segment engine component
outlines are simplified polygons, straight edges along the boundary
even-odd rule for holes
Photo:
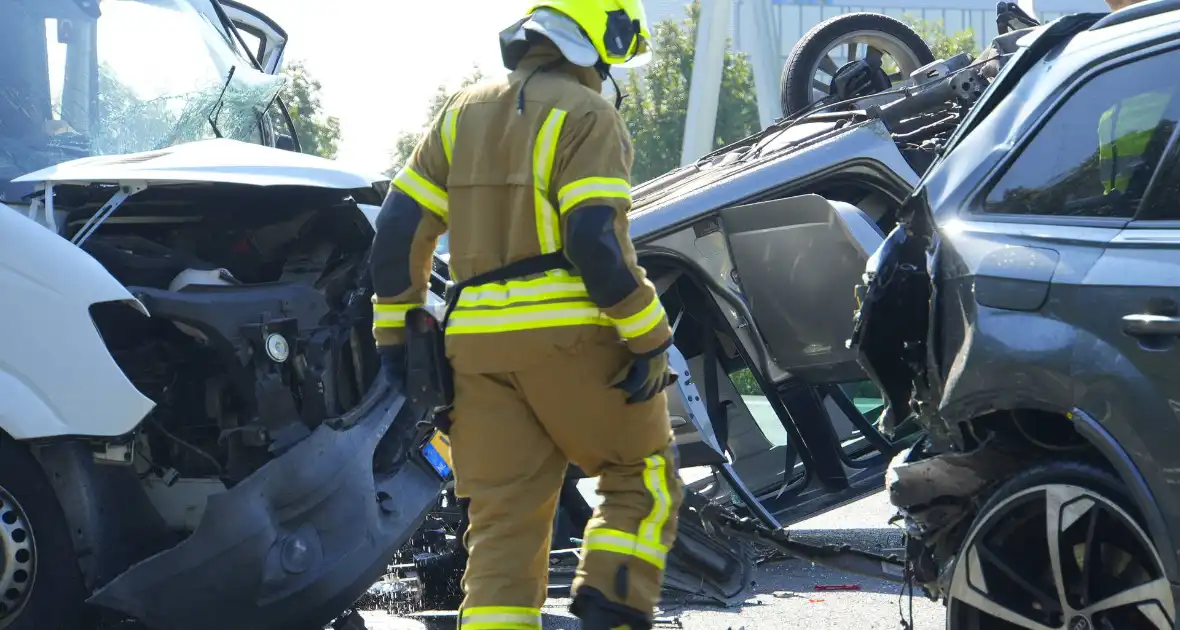
[[[188,268],[181,272],[169,283],[168,291],[181,291],[192,285],[207,286],[228,286],[232,284],[237,284],[236,280],[232,281],[233,277],[229,271],[223,268],[213,269],[204,269]],[[197,329],[180,322],[174,322],[178,329],[204,344],[208,344],[208,338]]]
[[[285,337],[277,333],[272,333],[266,337],[265,344],[267,354],[271,360],[277,363],[282,363],[286,361],[290,354],[290,347]]]

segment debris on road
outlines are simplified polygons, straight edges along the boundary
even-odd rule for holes
[[[838,585],[816,585],[814,590],[821,591],[859,591],[861,587],[857,584],[840,584]]]

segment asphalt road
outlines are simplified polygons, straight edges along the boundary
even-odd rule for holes
[[[726,609],[669,602],[658,614],[657,628],[680,628],[688,630],[770,630],[800,628],[810,630],[878,630],[902,628],[899,607],[899,586],[889,583],[870,580],[794,560],[760,568],[748,598],[742,605]],[[901,537],[886,522],[893,512],[883,494],[877,494],[837,510],[793,526],[792,531],[809,539],[840,540],[859,548],[880,550],[901,547]],[[913,602],[914,630],[930,630],[944,627],[944,608],[916,593]],[[434,627],[412,618],[398,618],[379,611],[363,612],[370,630],[420,630]],[[545,608],[545,629],[576,630],[579,624],[567,613],[568,600],[551,599]],[[857,584],[859,591],[817,591],[816,585]],[[452,618],[437,627],[455,628]],[[908,618],[909,598],[902,600]]]

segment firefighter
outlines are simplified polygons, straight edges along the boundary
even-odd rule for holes
[[[570,461],[597,480],[602,501],[587,526],[570,609],[587,629],[650,628],[683,497],[664,389],[675,380],[666,356],[673,333],[654,287],[639,264],[628,230],[632,144],[617,109],[622,97],[608,100],[601,93],[612,65],[636,65],[650,56],[648,27],[640,0],[550,0],[535,2],[523,18],[499,34],[507,78],[463,89],[449,99],[396,178],[378,216],[371,268],[374,284],[374,333],[387,370],[403,378],[405,312],[425,301],[432,252],[442,234],[448,234],[451,276],[459,289],[445,327],[446,355],[454,372],[454,397],[449,430],[458,496],[468,500],[470,525],[464,539],[468,554],[459,627],[483,630],[541,628],[540,608],[546,598],[550,540],[556,504]]]

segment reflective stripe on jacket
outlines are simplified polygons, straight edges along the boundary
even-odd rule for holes
[[[625,341],[637,355],[665,347],[672,333],[653,285],[638,264],[629,231],[631,143],[620,115],[600,93],[601,81],[594,70],[560,62],[555,48],[536,46],[506,79],[467,88],[450,98],[404,168],[395,176],[392,187],[414,199],[428,215],[415,230],[408,263],[410,287],[397,295],[375,295],[375,333],[379,343],[396,340],[397,317],[424,300],[430,264],[418,255],[435,244],[444,231],[449,233],[450,273],[456,283],[528,257],[567,250],[570,218],[584,208],[609,208],[613,213],[601,238],[613,238],[600,265],[616,265],[631,289],[603,304],[604,291],[588,291],[582,272],[558,270],[510,281],[469,286],[461,294],[447,326],[447,348],[457,371],[508,372],[577,344]]]
[[[1105,194],[1117,190],[1125,193],[1133,175],[1143,166],[1143,155],[1171,100],[1171,96],[1167,93],[1147,92],[1123,99],[1101,115],[1099,123],[1099,165]]]

